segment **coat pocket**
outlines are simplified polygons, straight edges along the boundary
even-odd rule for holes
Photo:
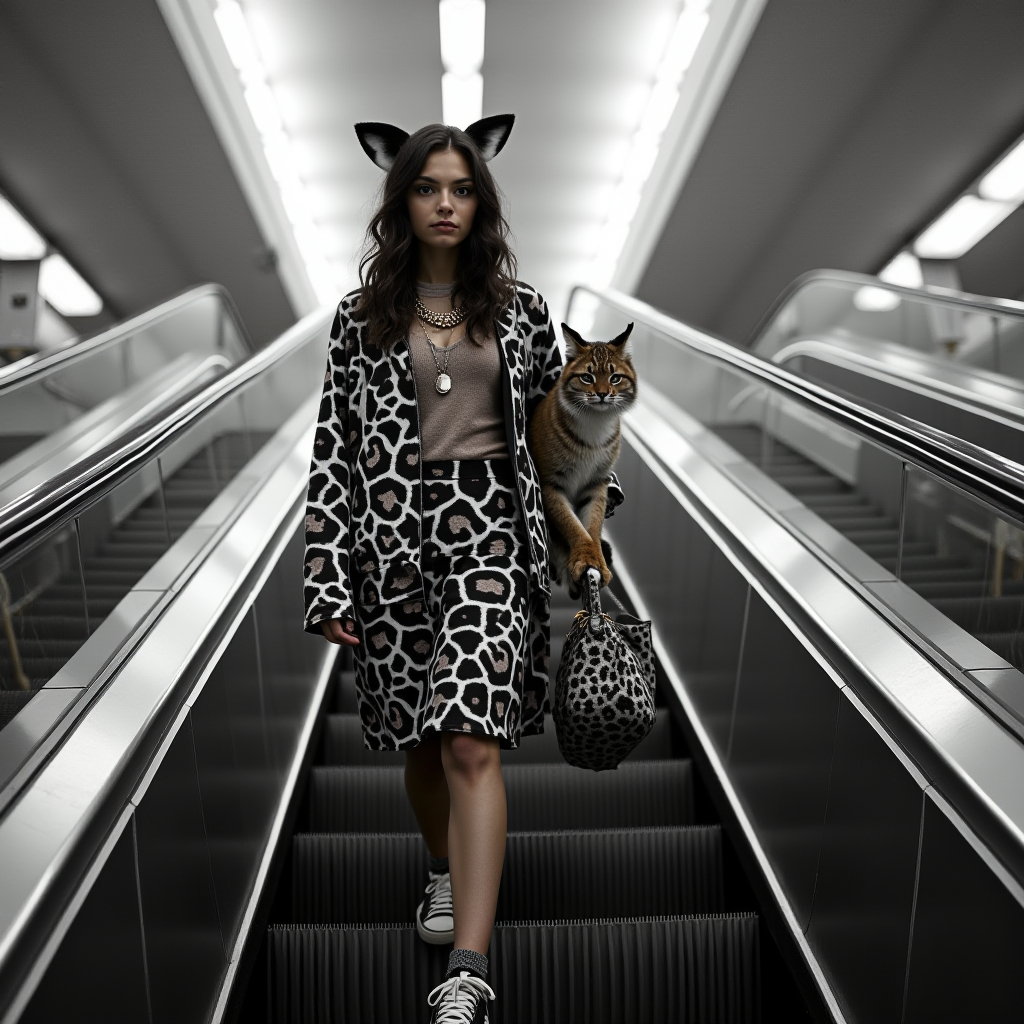
[[[384,562],[376,569],[358,573],[356,579],[356,600],[360,606],[370,608],[423,597],[423,584],[420,569],[407,557],[399,557]]]

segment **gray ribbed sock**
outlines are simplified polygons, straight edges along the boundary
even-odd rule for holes
[[[488,958],[472,950],[455,948],[450,954],[446,978],[450,978],[462,970],[468,970],[486,982],[488,971]]]
[[[428,854],[429,871],[434,874],[441,874],[449,872],[449,861],[447,857],[436,858]]]

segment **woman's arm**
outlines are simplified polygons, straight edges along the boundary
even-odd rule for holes
[[[306,632],[322,633],[334,642],[347,642],[352,631],[341,629],[342,621],[354,622],[354,614],[349,565],[350,472],[348,455],[349,435],[349,413],[347,380],[350,324],[347,312],[349,301],[347,296],[340,305],[332,329],[311,464],[305,523],[304,595]]]

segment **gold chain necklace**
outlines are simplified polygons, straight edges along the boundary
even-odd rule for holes
[[[416,302],[416,313],[419,319],[437,328],[444,329],[452,329],[464,321],[467,315],[465,306],[461,305],[449,313],[438,313],[429,309],[417,297]]]

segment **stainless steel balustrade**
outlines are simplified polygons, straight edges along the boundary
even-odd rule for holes
[[[0,559],[33,567],[36,588],[45,593],[53,563],[85,563],[90,538],[131,517],[154,495],[162,495],[155,520],[167,537],[166,550],[134,583],[89,638],[35,697],[66,708],[6,782],[7,809],[0,823],[0,858],[6,875],[0,890],[0,1020],[45,1021],[75,1017],[167,1021],[219,1019],[281,829],[337,649],[305,636],[301,627],[301,530],[305,490],[330,312],[309,316],[275,343],[191,400],[139,428],[117,451],[102,453],[83,470],[0,521]],[[210,468],[212,488],[168,488],[196,460]],[[240,445],[244,459],[232,475],[217,445],[227,438]],[[0,758],[14,764],[5,742],[17,720],[0,733]]]
[[[1005,615],[1018,577],[1021,475],[1010,463],[961,447],[968,460],[956,475],[942,472],[956,445],[933,444],[933,431],[835,396],[626,297],[599,296],[594,337],[611,336],[631,319],[642,397],[626,422],[619,474],[629,498],[608,524],[620,576],[641,612],[652,618],[671,693],[768,890],[781,909],[781,922],[837,1019],[878,1021],[1009,1020],[1019,1011],[1016,964],[1024,950],[1024,815],[1021,673],[1012,665],[1018,633],[998,652],[947,614],[955,608],[924,598],[922,536],[943,542],[947,550],[931,553],[936,584],[953,575],[984,598],[989,616]],[[975,496],[987,490],[1002,506],[966,494],[960,483],[972,478]],[[970,559],[980,546],[990,556],[980,567]]]
[[[293,416],[311,418],[322,375],[323,345],[329,318],[319,313],[305,319],[268,348],[170,410],[152,412],[129,436],[112,442],[81,464],[21,496],[0,512],[0,579],[2,586],[0,652],[0,807],[18,794],[22,781],[61,739],[171,592],[167,589],[179,569],[200,558],[258,480],[249,462]]]
[[[229,295],[219,286],[205,285],[183,293],[90,338],[0,368],[0,488],[9,488],[34,466],[39,474],[47,463],[56,462],[55,472],[67,466],[73,457],[84,458],[125,419],[138,416],[143,404],[169,406],[188,388],[253,354],[253,349]],[[117,397],[130,392],[123,404]]]

